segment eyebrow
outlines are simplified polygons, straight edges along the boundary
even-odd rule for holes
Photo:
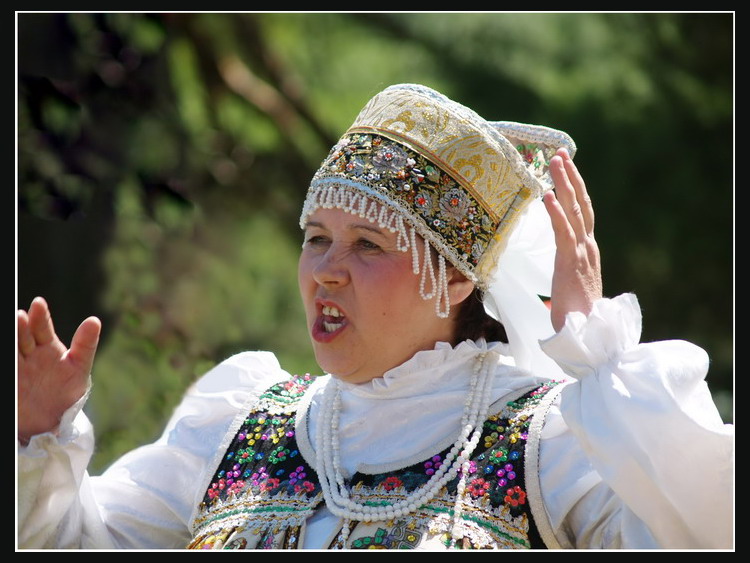
[[[385,236],[383,231],[379,228],[375,226],[369,224],[357,223],[349,223],[346,227],[350,230],[364,230],[378,235]],[[317,221],[308,221],[306,227],[315,227],[320,228],[326,230],[326,226],[322,223]]]

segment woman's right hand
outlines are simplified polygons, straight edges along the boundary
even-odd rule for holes
[[[33,435],[56,431],[66,410],[78,401],[87,392],[89,378],[101,331],[101,323],[97,317],[88,317],[75,332],[69,349],[61,342],[55,332],[47,303],[42,297],[34,299],[28,311],[18,310],[18,438],[25,445]]]

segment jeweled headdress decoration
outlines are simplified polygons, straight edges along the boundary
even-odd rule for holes
[[[547,165],[558,148],[565,147],[572,156],[576,146],[567,134],[545,127],[509,122],[488,122],[469,109],[426,87],[412,84],[401,84],[389,87],[372,98],[324,161],[311,182],[300,220],[303,229],[308,217],[318,208],[338,208],[357,214],[398,233],[401,250],[415,252],[415,272],[422,275],[423,299],[436,298],[436,308],[441,316],[447,316],[449,309],[444,271],[446,259],[482,289],[487,289],[512,230],[526,207],[552,187]],[[425,248],[420,267],[415,233],[425,240]],[[429,248],[434,248],[439,255],[437,275],[433,269]]]

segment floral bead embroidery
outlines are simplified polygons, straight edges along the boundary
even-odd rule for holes
[[[526,500],[526,494],[520,486],[514,486],[516,487],[509,488],[504,498],[505,502],[515,507],[525,504]]]
[[[290,450],[281,446],[279,446],[271,452],[269,458],[269,462],[273,464],[278,464],[285,460],[290,453]]]
[[[491,483],[482,478],[477,478],[472,480],[467,487],[467,492],[472,496],[476,498],[480,497],[485,495],[491,487]]]
[[[259,408],[247,416],[238,431],[204,496],[203,505],[210,506],[218,500],[224,500],[251,490],[253,494],[276,494],[284,490],[291,495],[313,496],[320,491],[316,475],[299,463],[299,452],[294,441],[295,415],[284,411],[285,406],[299,399],[312,381],[311,376],[297,376],[274,386],[261,395],[259,405],[270,409]]]
[[[508,459],[508,455],[507,451],[501,448],[499,448],[491,452],[489,457],[490,463],[495,464],[503,462]],[[515,454],[518,452],[513,452],[511,453]],[[517,459],[518,455],[515,456]]]
[[[549,166],[549,160],[545,154],[544,149],[537,143],[518,144],[516,148],[530,171],[538,175],[543,172],[545,168]]]
[[[493,445],[500,439],[503,437],[496,432],[492,433],[484,436],[484,444],[485,448],[489,448]]]
[[[440,200],[440,208],[444,215],[450,218],[455,222],[465,227],[469,225],[463,222],[468,214],[469,207],[471,206],[470,201],[463,191],[457,188],[453,188],[445,193]]]
[[[378,135],[362,133],[353,133],[341,139],[331,151],[316,175],[316,179],[331,176],[343,175],[347,178],[355,178],[376,191],[386,192],[388,196],[423,219],[425,225],[440,235],[460,257],[475,266],[490,242],[497,226],[496,222],[472,194],[438,166],[422,155],[405,146]]]
[[[254,473],[250,477],[252,484],[256,486],[260,486],[265,480],[269,478],[269,474],[266,471],[266,467],[261,467]]]
[[[265,482],[261,483],[260,488],[263,491],[270,491],[276,489],[280,484],[280,479],[276,478],[268,478]]]
[[[260,510],[269,515],[263,507],[275,505],[277,495],[293,505],[292,510],[306,510],[323,500],[316,472],[306,465],[296,448],[294,411],[274,410],[263,412],[259,408],[245,420],[229,447],[206,492],[201,508],[209,525],[213,520],[212,511],[216,510],[220,519],[223,511],[232,518],[248,499],[262,503]],[[484,425],[480,442],[485,444],[454,479],[447,483],[441,494],[443,500],[454,498],[457,493],[459,479],[465,479],[464,500],[473,506],[472,523],[482,519],[485,510],[500,510],[514,521],[533,524],[524,489],[524,453],[531,417],[527,415],[554,384],[550,384],[507,404],[501,415],[490,417]],[[400,495],[420,486],[440,469],[447,454],[447,450],[409,467],[379,475],[356,474],[351,481],[352,488],[376,502],[385,502],[395,494]],[[421,529],[399,531],[408,521],[395,520],[380,527],[375,535],[352,540],[351,548],[382,548],[415,547]],[[289,514],[286,507],[281,515],[269,516],[268,527],[260,531],[260,548],[268,540],[267,548],[277,544],[272,540],[288,526]],[[283,404],[291,394],[301,392],[298,384],[279,384],[265,399]],[[525,528],[518,528],[520,545],[530,546],[530,535]],[[429,509],[440,513],[442,507],[439,503]],[[461,545],[465,547],[473,545],[468,536]],[[204,543],[195,545],[209,545],[212,536],[207,535]],[[248,445],[251,439],[256,443],[252,446]],[[451,538],[446,536],[447,546]]]
[[[435,455],[431,459],[424,463],[425,471],[425,475],[432,475],[441,467],[442,463],[442,457],[439,455]]]
[[[394,476],[389,476],[391,477],[386,478],[381,485],[384,489],[388,491],[400,488],[404,485],[402,481],[398,477]]]
[[[406,165],[408,157],[404,149],[395,144],[390,143],[376,150],[372,159],[373,167],[378,173],[401,173],[405,175],[403,169]]]
[[[307,476],[304,466],[298,466],[294,472],[290,473],[289,479],[291,484],[295,484],[299,480],[303,479]]]

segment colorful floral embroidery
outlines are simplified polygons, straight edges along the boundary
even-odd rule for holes
[[[398,477],[394,476],[390,476],[383,481],[381,485],[384,489],[388,491],[393,490],[399,488],[403,486],[403,482]]]
[[[505,502],[510,504],[514,507],[525,504],[526,500],[526,494],[520,486],[515,486],[508,489],[504,498]]]
[[[496,432],[492,432],[491,434],[484,436],[484,444],[486,448],[489,448],[499,440],[503,439],[502,435],[501,435]]]
[[[382,136],[362,133],[352,133],[339,141],[326,158],[313,181],[323,178],[334,178],[353,179],[372,189],[374,193],[382,190],[390,198],[422,218],[426,226],[440,236],[457,255],[475,267],[495,232],[497,225],[472,194],[436,165],[423,156],[407,147]]]
[[[294,485],[294,493],[312,493],[315,489],[316,485],[309,481],[304,481],[298,483]]]
[[[476,498],[480,497],[486,494],[491,487],[491,483],[482,478],[478,478],[473,480],[468,484],[467,488],[467,492],[472,496]]]
[[[270,453],[269,460],[270,463],[277,464],[283,462],[287,457],[290,453],[290,450],[281,446],[279,446]]]
[[[507,451],[501,448],[498,448],[491,453],[489,457],[490,463],[494,464],[506,461],[508,459],[508,455]],[[512,452],[515,453],[517,452]]]
[[[289,478],[291,484],[295,484],[299,480],[304,479],[307,475],[304,466],[298,466],[290,475],[290,480]]]
[[[277,478],[269,478],[260,484],[260,491],[271,491],[278,488],[280,484],[280,480]]]
[[[540,173],[549,166],[549,160],[545,154],[544,149],[542,146],[536,143],[517,144],[516,148],[529,169],[532,173]]]
[[[283,412],[286,405],[299,399],[312,381],[310,375],[293,378],[274,386],[261,395],[261,404],[273,407],[266,411],[254,411],[244,420],[206,492],[204,503],[207,507],[220,500],[225,500],[251,489],[255,494],[268,493],[277,494],[284,490],[287,494],[309,496],[320,492],[316,476],[299,463],[299,452],[294,441],[295,415]]]
[[[277,385],[262,396],[267,410],[255,410],[244,420],[206,492],[196,524],[199,532],[191,546],[195,548],[277,548],[296,547],[301,526],[323,498],[317,476],[298,453],[294,432],[296,409],[288,400],[291,395],[302,396],[305,379],[296,378],[289,382]],[[501,414],[489,417],[483,427],[482,442],[486,445],[470,460],[465,477],[460,473],[429,503],[420,508],[419,514],[385,523],[373,523],[352,529],[350,547],[362,549],[391,549],[417,547],[426,532],[451,540],[442,523],[450,521],[459,479],[465,478],[465,525],[474,527],[476,535],[464,537],[459,547],[468,548],[494,546],[529,547],[533,520],[529,510],[524,482],[524,454],[532,410],[556,383],[553,382],[507,403]],[[442,466],[447,450],[409,467],[379,475],[357,474],[351,478],[351,489],[369,502],[386,503],[421,486]],[[383,166],[399,155],[383,154]],[[255,537],[251,546],[244,537]],[[255,445],[247,447],[251,439]]]
[[[293,404],[302,396],[314,378],[309,373],[301,376],[295,376],[288,380],[275,385],[260,396],[260,405],[264,406],[269,402],[273,405]],[[265,419],[259,419],[258,424],[265,424]]]
[[[425,471],[425,475],[432,475],[441,467],[443,458],[439,455],[435,455],[431,459],[424,463]]]
[[[422,535],[403,526],[397,526],[389,529],[383,528],[377,528],[373,535],[359,537],[352,541],[351,548],[356,549],[412,549],[416,547]]]

